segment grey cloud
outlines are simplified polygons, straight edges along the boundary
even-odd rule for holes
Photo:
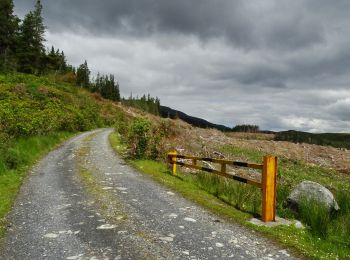
[[[348,98],[338,100],[333,104],[331,104],[328,108],[331,113],[338,118],[343,121],[347,121],[350,122],[350,97]]]
[[[350,96],[350,16],[350,0],[333,1],[323,0],[273,0],[259,1],[203,0],[199,1],[187,0],[170,1],[156,0],[106,0],[102,1],[86,0],[43,0],[45,21],[48,27],[47,46],[51,44],[64,50],[70,63],[77,66],[86,58],[93,72],[113,73],[119,81],[123,95],[150,93],[161,98],[163,104],[212,121],[230,126],[243,123],[259,124],[263,129],[279,130],[292,129],[311,131],[350,131],[348,100]],[[23,16],[34,4],[34,0],[14,0],[17,12]]]
[[[245,49],[253,49],[257,47],[287,49],[303,48],[323,41],[324,29],[316,19],[308,18],[310,10],[306,10],[302,2],[298,1],[290,7],[289,1],[273,1],[272,6],[269,1],[264,2],[258,1],[240,1],[222,0],[218,1],[206,0],[197,1],[191,0],[166,1],[160,0],[106,0],[102,2],[91,0],[72,1],[68,0],[45,0],[44,5],[44,12],[49,28],[56,31],[79,30],[84,30],[95,35],[127,35],[135,37],[147,37],[151,34],[167,34],[172,33],[177,34],[194,35],[203,40],[209,40],[213,38],[223,38],[235,46]],[[14,2],[22,14],[35,1],[17,0]]]

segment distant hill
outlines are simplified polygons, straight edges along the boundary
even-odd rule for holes
[[[317,134],[311,133],[292,130],[284,131],[275,133],[275,141],[288,141],[298,143],[307,143],[320,145],[325,146],[327,145],[340,148],[345,148],[350,149],[350,134],[346,133],[323,133]]]
[[[178,118],[194,126],[204,128],[212,128],[217,129],[223,131],[231,131],[231,128],[225,126],[212,123],[200,118],[190,116],[180,111],[164,106],[160,106],[160,113],[162,117],[166,118],[170,118],[175,119],[173,118]]]

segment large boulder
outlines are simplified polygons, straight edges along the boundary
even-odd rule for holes
[[[305,199],[318,202],[325,205],[329,211],[335,211],[339,210],[339,206],[335,200],[333,195],[328,189],[321,185],[315,182],[309,181],[304,181],[297,185],[288,197],[287,202],[288,206],[297,211],[299,206],[301,199]]]

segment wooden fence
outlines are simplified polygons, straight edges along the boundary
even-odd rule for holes
[[[241,182],[253,185],[262,189],[262,219],[264,222],[275,221],[276,211],[276,186],[277,164],[277,157],[270,155],[263,157],[263,161],[262,164],[256,164],[244,162],[233,161],[200,157],[191,156],[179,155],[175,152],[169,152],[168,155],[168,160],[171,165],[172,163],[172,171],[173,175],[176,175],[176,165],[178,165],[208,172],[222,176]],[[256,169],[261,171],[261,182],[240,176],[233,175],[226,172],[226,165]],[[211,169],[206,167],[199,166],[197,161],[204,161],[209,162],[216,163],[221,165],[220,170]],[[178,161],[177,159],[182,159],[191,160],[193,164],[190,164]]]

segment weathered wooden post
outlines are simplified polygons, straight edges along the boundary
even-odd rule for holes
[[[277,173],[277,157],[269,155],[264,157],[263,169],[262,176],[262,221],[267,222],[271,221],[275,221],[276,211],[276,181]]]
[[[172,173],[175,177],[176,175],[176,155],[177,155],[176,151],[172,152],[169,152],[168,154],[169,160],[172,166]]]

